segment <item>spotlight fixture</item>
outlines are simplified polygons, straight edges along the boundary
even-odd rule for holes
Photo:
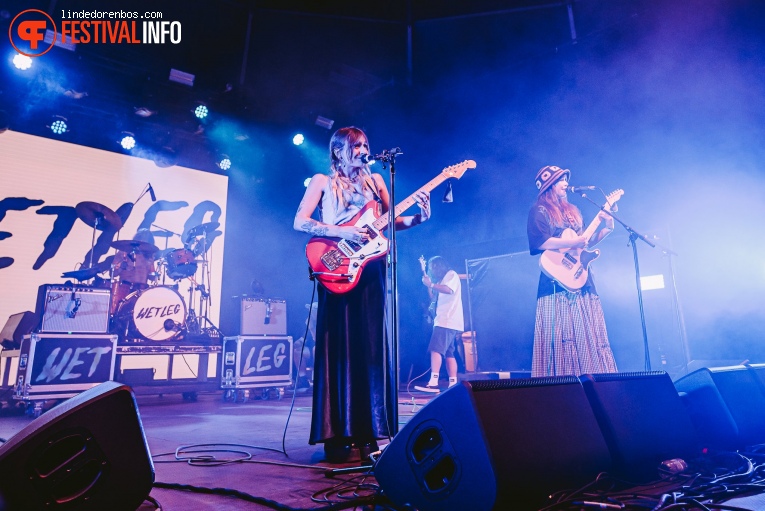
[[[194,113],[197,118],[201,120],[202,119],[206,118],[209,112],[208,108],[205,105],[201,104],[195,108]]]
[[[230,159],[227,155],[223,154],[225,155],[221,155],[221,158],[217,164],[220,169],[225,171],[231,168],[232,163]]]
[[[174,69],[170,69],[169,79],[170,81],[193,87],[195,78],[195,75],[178,70]]]
[[[299,133],[295,135],[294,136],[292,140],[292,141],[294,145],[299,146],[303,144],[305,140],[304,136]]]
[[[16,54],[13,58],[13,63],[16,68],[20,70],[28,70],[32,65],[32,58],[20,54]]]
[[[119,142],[122,148],[129,151],[133,149],[136,145],[136,142],[134,134],[129,132],[122,132],[122,137]]]
[[[59,135],[67,132],[68,128],[66,118],[59,116],[54,116],[55,120],[51,124],[49,127],[54,134]]]
[[[329,130],[332,129],[333,123],[334,125],[334,120],[326,118],[322,116],[317,116],[315,123],[316,125],[324,128]]]

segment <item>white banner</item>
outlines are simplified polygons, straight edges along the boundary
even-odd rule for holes
[[[154,245],[160,249],[157,255],[172,254],[158,261],[159,281],[148,280],[150,285],[176,285],[188,308],[218,324],[224,241],[228,177],[177,166],[162,169],[151,161],[10,131],[0,134],[0,329],[10,315],[29,310],[34,312],[38,287],[43,284],[62,284],[71,278],[62,277],[63,273],[89,266],[91,248],[95,234],[96,247],[93,251],[93,264],[103,262],[117,251],[109,245],[115,240],[131,240],[139,229],[147,228],[154,236]],[[104,210],[126,218],[120,230],[94,230],[83,217],[83,211],[92,216]],[[202,291],[211,295],[209,311],[204,310],[200,301]],[[157,200],[152,202],[150,192],[136,202],[150,182]],[[204,252],[202,242],[205,238],[208,248]],[[109,279],[109,271],[99,275]]]

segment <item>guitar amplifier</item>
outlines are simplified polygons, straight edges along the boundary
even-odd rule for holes
[[[240,335],[287,335],[286,301],[282,300],[242,297],[241,302],[240,331]]]
[[[39,332],[102,333],[108,333],[110,308],[110,290],[80,286],[73,286],[45,284],[39,287],[36,313],[41,319]]]

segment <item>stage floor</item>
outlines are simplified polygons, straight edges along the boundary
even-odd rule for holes
[[[155,468],[155,483],[188,485],[210,490],[205,493],[153,487],[150,496],[161,504],[161,510],[207,510],[278,509],[282,506],[301,509],[323,507],[331,503],[349,503],[357,490],[361,496],[374,493],[374,478],[366,474],[364,470],[333,474],[334,469],[355,468],[360,464],[333,465],[324,461],[323,445],[308,445],[308,437],[311,415],[311,395],[308,389],[298,389],[291,415],[292,392],[288,389],[282,398],[263,399],[261,389],[255,389],[254,398],[240,403],[224,401],[222,391],[197,393],[196,401],[187,400],[180,394],[152,395],[136,395],[139,411]],[[402,391],[399,395],[399,419],[401,427],[432,397],[419,393],[415,396]],[[0,418],[0,438],[8,439],[32,421],[31,416],[6,411]],[[180,447],[185,452],[182,456],[211,455],[220,460],[238,459],[251,455],[251,459],[220,465],[200,463],[195,465],[176,459],[176,452]],[[212,489],[233,490],[253,497],[253,499],[213,494]],[[139,510],[146,511],[156,509],[155,505],[147,501]],[[257,498],[279,504],[275,505],[258,504]]]

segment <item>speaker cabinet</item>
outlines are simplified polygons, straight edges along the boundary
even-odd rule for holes
[[[583,375],[580,379],[607,444],[613,461],[612,471],[624,477],[651,481],[658,478],[657,468],[662,461],[677,458],[688,460],[701,455],[701,449],[691,420],[668,374],[664,372],[636,372]]]
[[[705,447],[728,450],[736,450],[747,446],[765,442],[765,394],[763,390],[762,372],[765,367],[757,365],[749,368],[744,366],[734,366],[699,369],[677,380],[675,386],[687,407],[693,422]]]
[[[241,298],[241,314],[240,335],[273,335],[282,336],[287,334],[287,317],[286,302],[283,300],[265,299],[245,297]]]
[[[69,511],[136,510],[150,493],[154,480],[154,470],[132,390],[127,386],[114,382],[105,382],[64,402],[30,423],[0,447],[0,500],[8,510],[52,510]]]
[[[19,349],[23,336],[31,333],[37,327],[37,319],[32,311],[26,311],[9,316],[8,320],[0,332],[0,342],[3,349]]]
[[[412,506],[422,511],[453,509],[487,510],[492,509],[532,509],[545,505],[547,496],[554,491],[583,485],[611,466],[611,456],[580,382],[575,376],[509,380],[487,380],[463,382],[436,397],[412,418],[383,452],[375,468],[375,476],[384,492],[395,504]]]
[[[41,320],[39,331],[44,332],[101,333],[108,333],[110,306],[110,290],[77,286],[64,286],[47,284],[40,286],[38,292],[37,313]]]

